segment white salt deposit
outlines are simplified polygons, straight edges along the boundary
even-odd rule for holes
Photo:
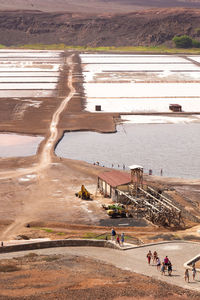
[[[102,112],[170,112],[169,107],[170,104],[177,103],[181,105],[184,112],[200,112],[200,98],[175,98],[143,98],[142,99],[138,98],[133,99],[121,98],[107,99],[93,98],[87,99],[86,110],[93,112],[95,112],[95,105],[101,105]]]
[[[200,87],[199,83],[140,83],[119,83],[121,84],[115,83],[85,83],[84,86],[86,93],[87,98],[94,98],[96,97],[101,98],[105,98],[109,100],[109,98],[118,98],[122,97],[124,98],[129,97],[127,98],[140,97],[198,97],[200,94]]]
[[[40,67],[39,65],[33,66],[25,66],[7,65],[8,66],[2,65],[0,63],[0,72],[23,72],[25,71],[30,72],[45,71],[58,71],[59,69],[59,65],[46,65],[44,69],[44,67],[41,63]]]
[[[19,181],[22,182],[27,182],[32,180],[36,178],[38,176],[35,174],[29,174],[31,175],[26,175],[22,177],[19,178]]]
[[[53,97],[57,95],[57,85],[59,78],[62,61],[62,51],[50,51],[18,50],[6,50],[2,49],[0,52],[0,97],[20,97]],[[30,103],[30,105],[35,106],[35,103]]]
[[[198,71],[199,67],[189,62],[188,63],[180,64],[164,64],[160,63],[150,64],[140,63],[142,64],[111,64],[103,64],[105,63],[99,64],[89,64],[84,66],[84,71],[92,72],[113,71],[123,72],[124,71],[144,71],[142,72],[149,71],[160,71],[167,70],[174,71],[172,70],[179,71]]]
[[[56,89],[57,84],[55,83],[29,83],[23,82],[25,83],[0,83],[0,90],[35,90],[46,90],[50,89],[51,90]]]
[[[34,50],[36,51],[24,50],[15,50],[17,51],[6,50],[2,49],[1,51],[0,49],[0,57],[2,58],[15,57],[22,57],[31,58],[29,57],[38,58],[48,57],[52,58],[60,56],[62,52],[55,51],[57,52],[49,51],[40,51]]]
[[[25,102],[27,108],[28,107],[32,107],[39,108],[41,106],[42,102],[42,101],[33,100],[29,99],[22,99],[19,101],[24,102]]]
[[[200,63],[200,56],[189,56],[189,58],[199,63]]]
[[[3,77],[28,77],[32,78],[37,77],[57,77],[59,76],[59,72],[51,70],[45,71],[39,70],[41,71],[36,71],[30,72],[26,70],[21,71],[23,72],[12,72],[14,71],[2,72],[1,70],[0,74],[0,78]]]
[[[54,83],[58,82],[59,77],[29,77],[25,76],[27,77],[0,77],[0,83],[32,83],[38,83],[42,82],[49,83]]]
[[[92,63],[108,63],[110,64],[115,63],[119,64],[120,62],[125,63],[155,63],[153,62],[161,63],[165,62],[166,63],[175,63],[179,62],[183,63],[185,62],[187,63],[188,61],[182,57],[173,56],[169,55],[122,55],[124,54],[118,55],[113,54],[107,55],[102,54],[95,55],[91,54],[87,55],[85,54],[81,54],[80,56],[83,64]]]
[[[126,123],[137,124],[166,124],[171,123],[176,124],[181,123],[185,124],[188,123],[199,122],[200,120],[200,115],[194,116],[196,115],[185,117],[179,117],[161,116],[155,116],[149,115],[151,116],[145,115],[121,115],[121,119]]]
[[[7,98],[24,97],[56,97],[57,95],[57,91],[55,90],[20,90],[1,90],[0,88],[0,98]]]
[[[101,105],[103,111],[114,112],[169,112],[169,104],[173,103],[183,105],[183,111],[200,111],[199,100],[199,95],[200,66],[187,60],[187,57],[181,57],[174,55],[141,55],[89,54],[82,54],[81,58],[83,65],[84,85],[85,93],[87,101],[86,106],[86,110],[95,111],[95,105]],[[196,62],[200,62],[200,56],[188,56]]]

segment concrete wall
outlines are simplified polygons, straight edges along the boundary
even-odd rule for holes
[[[184,267],[187,269],[192,270],[193,267],[191,266],[200,260],[200,254],[190,260],[188,262],[184,263]],[[198,268],[195,269],[197,270],[195,271],[200,272],[200,269]]]
[[[50,241],[38,242],[27,244],[21,244],[9,246],[0,247],[0,253],[4,253],[22,251],[28,251],[32,250],[48,248],[63,247],[83,246],[90,247],[103,247],[115,249],[120,249],[118,246],[109,241],[103,240],[89,240],[83,239],[85,240],[73,239],[67,239],[65,240],[58,240]]]

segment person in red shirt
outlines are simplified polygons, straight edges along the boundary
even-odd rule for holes
[[[164,259],[164,263],[166,267],[167,266],[169,262],[168,256],[167,255]]]
[[[150,250],[149,251],[147,254],[147,258],[149,266],[151,261],[152,255],[152,254]]]

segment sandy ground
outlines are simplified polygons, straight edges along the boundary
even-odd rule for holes
[[[80,231],[104,232],[106,228],[98,227],[102,220],[109,220],[104,210],[100,207],[104,203],[108,203],[108,199],[104,199],[96,193],[97,175],[105,169],[85,163],[56,157],[54,153],[55,146],[62,136],[64,131],[71,130],[93,130],[101,132],[114,132],[119,121],[119,114],[96,114],[84,112],[84,92],[82,86],[82,73],[79,56],[75,53],[63,53],[64,63],[58,86],[59,97],[40,98],[41,104],[39,108],[28,107],[21,118],[15,118],[14,110],[16,103],[20,104],[19,100],[13,99],[1,99],[0,104],[1,117],[0,131],[35,134],[39,134],[45,137],[39,148],[36,156],[24,158],[0,159],[1,170],[0,175],[1,229],[1,239],[7,240],[25,232],[30,237],[42,237],[47,236],[56,239],[56,235],[42,231],[33,229],[33,227],[45,227],[58,228],[67,236],[71,235],[80,236]],[[147,180],[172,190],[177,188],[178,194],[177,199],[191,214],[200,215],[198,194],[200,189],[200,180],[183,180],[151,177],[147,176]],[[158,228],[149,224],[145,229],[138,225],[136,229],[130,228],[129,232],[136,233],[145,240],[155,235],[157,231],[161,234],[167,230]],[[75,197],[75,192],[79,191],[83,183],[93,195],[93,201],[84,201]],[[193,222],[187,221],[187,226],[198,225]],[[28,222],[32,225],[31,229],[24,228]],[[198,238],[197,227],[192,233]],[[72,230],[71,224],[76,225]],[[113,226],[109,221],[108,225]],[[81,225],[86,226],[81,229]]]

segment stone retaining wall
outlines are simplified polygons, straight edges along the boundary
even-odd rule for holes
[[[113,243],[109,241],[103,240],[90,240],[84,239],[86,240],[72,239],[69,239],[65,240],[55,240],[51,241],[35,242],[27,244],[22,244],[7,246],[0,247],[0,253],[4,253],[22,251],[28,251],[32,250],[48,248],[63,247],[83,246],[90,247],[103,247],[115,249],[120,249],[118,246]]]

